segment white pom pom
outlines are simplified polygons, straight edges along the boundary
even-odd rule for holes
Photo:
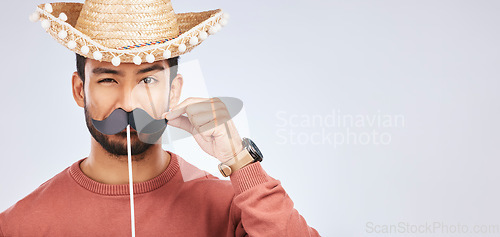
[[[59,30],[58,36],[59,38],[64,39],[66,38],[68,34],[67,33],[65,30],[61,30],[60,32]]]
[[[220,24],[216,23],[214,26],[216,27],[217,31],[217,32],[221,30],[222,26]]]
[[[194,36],[192,36],[189,41],[190,46],[191,45],[195,45],[199,42],[198,37]]]
[[[67,43],[68,48],[73,49],[76,47],[76,42],[72,40]]]
[[[222,17],[227,20],[231,17],[230,16],[228,13],[223,13]]]
[[[40,18],[40,14],[37,12],[32,13],[29,17],[29,18],[31,22],[35,22],[39,20]]]
[[[228,23],[227,19],[223,18],[219,21],[219,22],[221,26],[223,26],[227,25],[227,21]]]
[[[163,54],[164,59],[167,59],[171,57],[171,51],[167,49],[166,49]]]
[[[45,19],[41,21],[41,25],[43,29],[48,30],[46,29],[50,28],[51,22],[49,20]]]
[[[141,57],[137,56],[134,56],[133,60],[134,64],[139,65],[143,62],[142,61]]]
[[[208,36],[208,35],[205,31],[201,31],[198,36],[199,40],[201,41],[205,40]]]
[[[215,34],[217,32],[217,28],[215,26],[211,26],[209,29],[208,33],[211,35]]]
[[[102,53],[98,51],[95,51],[93,54],[94,59],[99,60],[99,62],[102,58]]]
[[[119,66],[121,62],[120,58],[116,56],[117,57],[113,57],[112,60],[112,64],[115,66]]]
[[[66,14],[64,13],[60,13],[58,18],[62,21],[66,21],[68,18]]]
[[[185,52],[186,48],[187,48],[185,44],[183,43],[178,46],[178,51],[182,53]]]
[[[53,9],[51,5],[52,4],[46,3],[44,6],[45,11],[49,12],[47,13],[52,13]]]
[[[88,54],[90,50],[88,46],[85,45],[81,47],[81,51],[84,55]]]
[[[153,54],[148,54],[146,57],[146,61],[149,63],[153,63],[155,60],[155,58]]]

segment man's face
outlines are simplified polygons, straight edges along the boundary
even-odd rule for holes
[[[113,155],[118,156],[123,156],[127,155],[127,139],[126,129],[114,135],[107,135],[100,132],[93,126],[91,119],[98,120],[102,120],[106,118],[116,109],[121,108],[128,112],[136,108],[140,108],[156,119],[160,119],[161,114],[168,110],[169,87],[169,69],[168,64],[164,61],[159,61],[151,64],[147,63],[139,66],[131,63],[125,63],[121,64],[117,67],[108,62],[101,62],[91,59],[87,59],[85,67],[84,103],[85,119],[89,131],[96,141],[107,151]],[[152,144],[143,142],[144,138],[139,139],[137,132],[131,128],[131,149],[132,155],[136,155],[141,154],[150,148]],[[155,141],[158,140],[155,136]]]

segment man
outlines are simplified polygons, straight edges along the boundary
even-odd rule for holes
[[[129,236],[247,236],[320,236],[316,230],[308,226],[303,217],[293,208],[293,204],[278,180],[268,176],[260,164],[263,156],[251,140],[240,137],[225,105],[217,98],[190,98],[179,102],[184,78],[176,72],[178,56],[189,51],[205,39],[207,33],[214,34],[226,20],[220,10],[198,13],[174,14],[169,1],[150,1],[146,2],[87,0],[84,4],[62,3],[40,5],[32,19],[41,20],[42,26],[61,43],[77,54],[77,71],[72,74],[72,92],[77,105],[84,108],[86,123],[91,135],[91,151],[87,157],[76,162],[8,209],[0,214],[0,236]],[[156,121],[166,121],[170,125],[191,133],[198,144],[205,152],[221,161],[219,168],[224,175],[230,177],[230,181],[221,180],[191,165],[175,153],[163,150],[157,136],[151,142],[140,137],[144,132],[135,109],[141,109]],[[126,129],[120,128],[118,133],[106,134],[110,126],[115,128],[119,121],[126,121]],[[116,111],[124,110],[124,120],[114,120]]]

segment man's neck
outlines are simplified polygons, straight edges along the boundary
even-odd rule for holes
[[[109,184],[128,184],[129,180],[128,173],[128,158],[126,155],[117,157],[112,155],[102,148],[102,147],[92,136],[91,141],[91,151],[87,159],[84,160],[80,165],[82,172],[90,178],[98,182]],[[133,182],[135,183],[147,181],[159,175],[168,167],[171,158],[169,153],[162,149],[161,144],[153,144],[148,150],[143,153],[144,157],[137,161],[133,158],[139,158],[132,155],[132,164]]]

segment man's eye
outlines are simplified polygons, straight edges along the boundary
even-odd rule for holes
[[[147,77],[141,80],[143,81],[143,82],[147,84],[151,84],[157,82],[157,80],[152,77]]]
[[[106,78],[101,80],[100,79],[99,83],[105,82],[106,83],[112,82],[116,80],[110,78]]]

